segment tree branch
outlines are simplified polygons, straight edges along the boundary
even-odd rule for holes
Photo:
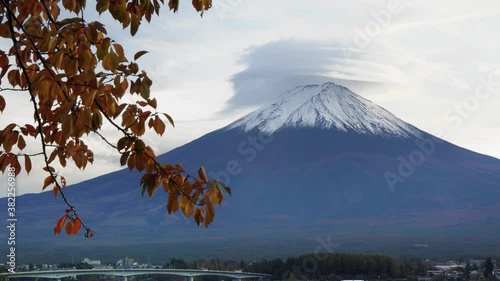
[[[11,32],[11,38],[18,63],[18,67],[22,70],[23,75],[27,82],[27,89],[30,96],[33,107],[35,114],[35,118],[38,125],[38,134],[40,135],[42,150],[42,154],[44,157],[45,167],[52,178],[59,192],[65,203],[70,209],[75,219],[80,221],[82,226],[86,231],[86,236],[92,232],[79,217],[73,205],[71,205],[64,193],[61,185],[57,180],[57,176],[53,171],[52,173],[46,149],[45,138],[42,129],[43,122],[42,122],[35,97],[33,91],[31,81],[26,68],[20,55],[20,51],[18,47],[18,42],[16,37],[14,28],[13,23],[14,18],[18,24],[19,22],[10,8],[8,4],[7,0],[2,0],[7,11],[7,15],[8,25]],[[25,34],[29,37],[29,34]],[[33,44],[34,48],[36,46]]]

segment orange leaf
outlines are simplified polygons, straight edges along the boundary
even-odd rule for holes
[[[180,188],[181,190],[183,186],[186,178],[180,175],[179,175],[172,179],[175,184],[173,185],[177,193],[178,191],[179,193]]]
[[[154,128],[157,133],[161,136],[165,131],[165,127],[166,127],[164,123],[159,117],[160,116],[156,116],[154,122]]]
[[[78,232],[79,232],[82,225],[80,220],[78,217],[77,220],[74,221],[73,232],[74,235],[78,234]]]
[[[206,183],[208,182],[207,175],[205,169],[202,167],[200,167],[200,169],[198,171],[199,176],[202,181]]]
[[[66,216],[68,215],[63,215],[58,221],[55,228],[54,229],[54,234],[58,234],[62,231],[62,227],[63,227],[68,217]]]
[[[55,197],[57,197],[59,192],[59,188],[56,186],[54,186],[53,191]]]
[[[75,221],[70,221],[70,222],[66,224],[66,226],[65,230],[68,235],[72,235],[74,231],[75,227]]]

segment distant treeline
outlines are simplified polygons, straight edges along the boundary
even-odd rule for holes
[[[403,258],[399,260],[386,256],[380,255],[347,254],[335,253],[319,253],[317,254],[308,254],[297,257],[292,257],[285,259],[271,259],[251,262],[237,261],[232,260],[221,261],[217,259],[185,261],[182,259],[173,258],[166,263],[164,268],[188,269],[198,269],[205,268],[211,270],[225,270],[229,271],[238,270],[242,270],[248,272],[254,272],[271,274],[274,280],[328,280],[332,281],[346,279],[355,279],[360,280],[375,279],[388,280],[386,279],[406,278],[411,281],[417,278],[411,278],[421,275],[426,275],[427,270],[432,268],[431,264],[418,258]],[[210,277],[198,277],[198,281],[216,281],[224,279],[219,277]]]
[[[320,253],[318,254],[309,254],[291,258],[285,260],[277,259],[255,262],[248,264],[244,271],[249,271],[272,274],[274,280],[292,280],[296,279],[307,280],[330,280],[353,279],[383,279],[406,278],[419,275],[425,275],[426,270],[430,269],[431,265],[422,262],[418,260],[407,260],[402,263],[388,256],[376,255],[348,254],[338,254]]]

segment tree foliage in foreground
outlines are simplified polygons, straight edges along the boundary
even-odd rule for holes
[[[105,26],[100,21],[91,21],[85,17],[86,0],[0,0],[0,34],[2,46],[9,45],[9,49],[0,49],[0,113],[7,105],[2,93],[13,95],[26,95],[30,100],[30,106],[20,109],[35,117],[32,124],[11,123],[0,131],[0,168],[2,172],[14,169],[16,177],[23,168],[28,175],[32,169],[31,158],[38,156],[44,159],[44,170],[47,174],[41,189],[52,188],[55,196],[60,196],[68,206],[54,228],[55,235],[65,230],[68,235],[77,234],[83,227],[86,237],[94,236],[92,230],[85,224],[75,208],[64,194],[66,180],[56,169],[66,167],[69,161],[82,170],[95,159],[92,150],[85,142],[85,136],[95,133],[107,145],[119,152],[121,165],[144,173],[140,181],[143,193],[152,196],[160,186],[168,195],[167,209],[169,214],[181,210],[186,217],[193,217],[197,224],[209,225],[214,219],[214,206],[223,201],[223,191],[230,194],[230,189],[220,182],[208,179],[204,169],[200,168],[196,176],[188,174],[180,164],[159,163],[153,150],[142,137],[150,130],[162,136],[168,123],[174,126],[174,122],[168,114],[158,111],[156,99],[150,96],[152,82],[147,73],[141,70],[137,61],[147,51],[140,51],[131,58],[126,58],[124,47],[108,36]],[[158,15],[164,0],[97,0],[95,8],[100,14],[108,13],[134,36],[144,19],[149,22],[154,14]],[[112,124],[121,135],[117,143],[111,143],[101,130],[104,123]],[[193,0],[192,4],[197,11],[202,13],[211,7],[211,0]],[[30,154],[24,153],[28,138],[36,139],[38,152]],[[178,11],[179,0],[169,0],[168,5],[171,10]],[[123,102],[131,99],[135,102]],[[67,12],[61,13],[64,8]]]

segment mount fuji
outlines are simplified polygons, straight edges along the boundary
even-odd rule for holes
[[[139,174],[122,170],[71,186],[66,191],[96,233],[96,238],[81,241],[76,238],[53,237],[51,228],[64,206],[51,193],[31,194],[18,197],[18,235],[20,259],[43,257],[92,256],[108,259],[122,255],[158,259],[177,256],[188,257],[225,257],[240,258],[275,257],[322,250],[414,255],[484,253],[500,250],[500,203],[500,160],[459,147],[427,133],[403,121],[384,109],[339,85],[327,83],[297,87],[279,97],[270,104],[224,127],[160,156],[158,160],[171,163],[182,162],[188,171],[204,165],[210,177],[226,182],[233,190],[233,196],[225,198],[221,208],[216,209],[215,222],[207,229],[199,229],[192,221],[183,219],[180,215],[168,216],[165,209],[166,195],[159,192],[151,199],[140,197]]]
[[[272,104],[250,114],[230,125],[229,129],[240,128],[247,132],[255,128],[264,133],[271,134],[278,130],[288,128],[304,128],[335,129],[345,132],[351,131],[363,134],[371,134],[386,137],[400,137],[404,138],[421,136],[419,130],[399,119],[384,109],[357,95],[346,88],[332,83],[326,83],[322,85],[312,85],[297,87],[281,96]]]

